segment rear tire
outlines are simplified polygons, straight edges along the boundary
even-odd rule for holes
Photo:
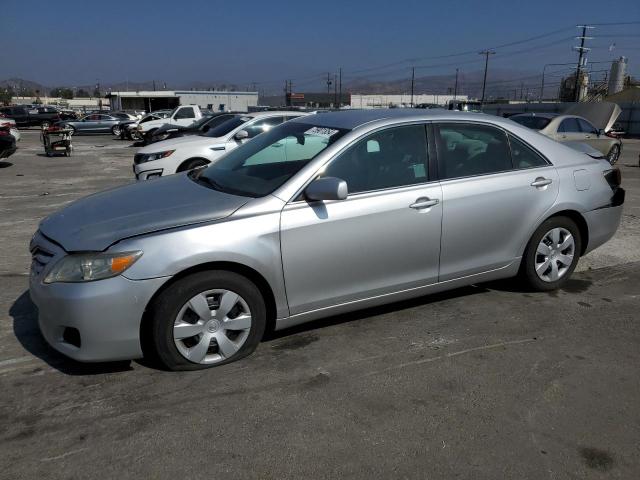
[[[234,272],[214,270],[195,273],[177,281],[162,292],[149,308],[149,321],[147,331],[141,331],[143,343],[151,350],[144,353],[154,357],[170,370],[196,370],[226,364],[240,359],[252,353],[262,339],[266,325],[266,306],[260,290],[250,280]],[[234,308],[236,317],[249,314],[250,328],[241,330],[226,329],[227,321],[233,322]],[[198,330],[192,337],[181,337],[176,334],[176,326],[184,326]],[[228,293],[238,296],[237,303],[228,303],[234,307],[230,311],[224,308],[221,298]],[[201,299],[206,298],[203,309],[191,308],[194,299]],[[197,346],[203,344],[209,347],[204,350],[197,351]],[[228,353],[221,347],[225,343]],[[189,325],[185,320],[189,313]],[[218,294],[211,291],[227,293]]]
[[[532,236],[525,250],[522,261],[520,276],[527,286],[537,291],[548,291],[560,288],[568,281],[578,262],[581,250],[581,240],[579,228],[573,220],[567,217],[558,216],[549,218],[539,226]]]
[[[121,129],[119,125],[114,125],[111,130],[112,134],[115,136],[120,136],[121,132]]]
[[[199,159],[195,158],[197,159],[190,159],[186,161],[182,164],[179,167],[176,171],[177,173],[187,171],[207,165],[208,163],[210,163],[203,159]]]

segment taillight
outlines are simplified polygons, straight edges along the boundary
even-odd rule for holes
[[[616,190],[621,184],[621,171],[617,168],[606,170],[603,173],[606,180],[612,190]]]
[[[611,138],[617,139],[619,137],[616,134],[610,131],[607,131],[606,133],[605,131],[605,135]]]
[[[10,135],[10,133],[8,129],[0,128],[0,136],[6,136]]]

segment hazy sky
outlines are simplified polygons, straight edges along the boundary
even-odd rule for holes
[[[433,1],[420,0],[313,1],[243,0],[234,1],[160,0],[61,1],[3,0],[0,13],[0,78],[21,77],[51,86],[151,80],[171,84],[202,80],[213,85],[233,81],[242,86],[257,82],[259,88],[277,88],[289,77],[303,91],[322,85],[321,75],[342,65],[346,81],[358,75],[373,80],[406,77],[412,63],[421,66],[416,75],[449,74],[457,67],[469,72],[483,67],[477,51],[557,31],[533,41],[497,48],[490,64],[495,68],[540,72],[545,63],[575,62],[577,55],[571,50],[579,23],[595,23],[640,21],[640,0],[608,2],[588,0],[576,1]],[[600,25],[592,33],[590,60],[597,61],[627,54],[631,73],[640,73],[640,24],[623,25]],[[434,58],[459,53],[464,55]]]

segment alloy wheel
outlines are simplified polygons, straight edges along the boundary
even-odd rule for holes
[[[540,279],[546,282],[555,282],[565,275],[572,265],[575,253],[575,241],[573,235],[565,228],[558,227],[549,231],[543,236],[536,249],[535,262],[535,269],[537,274]]]
[[[247,339],[252,325],[251,313],[247,302],[237,293],[223,289],[216,289],[202,292],[191,298],[180,310],[174,322],[173,329],[173,336],[175,345],[182,356],[191,362],[202,364],[213,364],[221,362],[229,358],[239,351]]]

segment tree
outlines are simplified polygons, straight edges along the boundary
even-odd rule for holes
[[[73,90],[70,88],[62,87],[58,87],[53,89],[50,91],[50,96],[55,97],[59,97],[65,99],[73,99],[74,97]]]
[[[12,98],[15,94],[11,87],[6,87],[8,88],[0,89],[0,104],[7,104],[11,103]]]
[[[77,90],[76,95],[76,96],[81,98],[85,98],[90,96],[89,92],[82,88],[81,88]]]

